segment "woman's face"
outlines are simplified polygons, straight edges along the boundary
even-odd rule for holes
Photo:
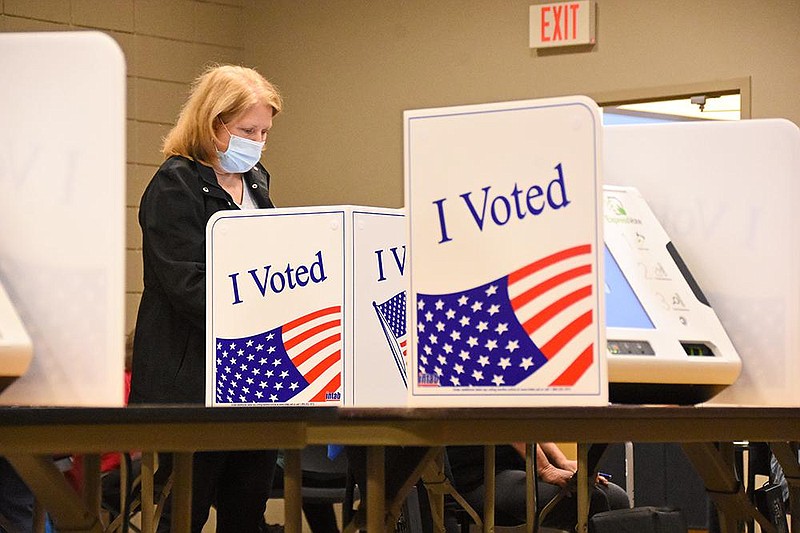
[[[263,142],[267,140],[268,133],[272,126],[273,107],[262,104],[255,104],[247,109],[242,113],[224,124],[220,123],[215,127],[215,143],[218,150],[225,151],[228,147],[230,135],[234,135],[258,142]]]

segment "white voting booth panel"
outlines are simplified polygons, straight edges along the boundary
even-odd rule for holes
[[[33,356],[28,370],[0,395],[0,404],[72,406],[122,406],[124,399],[124,357],[125,143],[125,64],[121,50],[109,36],[98,32],[0,33],[0,113],[3,125],[0,136],[0,279],[33,343]],[[1,335],[7,324],[0,323]]]
[[[736,380],[741,370],[741,360],[713,309],[685,263],[644,199],[636,188],[606,185],[604,192],[605,290],[610,402],[623,403],[673,403],[695,404],[709,399]]]
[[[800,406],[800,235],[795,229],[800,226],[800,132],[793,123],[777,119],[719,123],[713,122],[606,127],[605,137],[605,177],[608,184],[635,186],[648,202],[716,312],[742,360],[742,372],[737,381],[714,398],[713,403]]]
[[[586,97],[575,97],[406,111],[404,116],[406,204],[409,228],[411,365],[409,373],[410,403],[417,406],[602,405],[607,403],[606,358],[602,278],[601,170],[602,130],[597,105]]]
[[[206,404],[211,406],[334,405],[357,406],[404,406],[406,402],[406,336],[405,225],[402,210],[353,206],[333,206],[225,212],[215,214],[207,225],[207,305],[208,339]]]

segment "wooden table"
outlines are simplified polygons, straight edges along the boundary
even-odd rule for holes
[[[197,451],[281,448],[288,450],[286,477],[286,532],[300,532],[300,449],[307,445],[332,443],[369,446],[367,521],[368,532],[384,529],[383,490],[368,490],[381,484],[385,475],[383,459],[385,446],[411,445],[432,447],[453,444],[503,444],[511,442],[557,441],[579,443],[579,460],[586,461],[589,444],[619,442],[680,442],[721,511],[721,525],[725,533],[734,531],[733,522],[753,516],[766,532],[771,528],[748,504],[741,486],[733,474],[726,446],[717,444],[743,440],[771,442],[792,487],[792,501],[799,507],[800,468],[794,443],[800,441],[800,409],[786,408],[642,406],[510,408],[449,408],[391,409],[281,407],[271,408],[211,408],[188,406],[139,406],[123,408],[0,408],[0,455],[6,455],[53,517],[59,531],[102,531],[96,512],[97,493],[78,497],[50,461],[52,455],[66,452],[92,454],[116,450],[176,453],[173,532],[189,532],[188,513],[191,503],[191,454]],[[800,518],[793,517],[793,526],[800,528]],[[578,473],[588,477],[585,467]]]

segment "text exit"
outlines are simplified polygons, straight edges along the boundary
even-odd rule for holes
[[[564,2],[546,4],[539,4],[530,6],[530,48],[538,48],[595,44],[595,19],[594,14],[595,6],[594,2],[587,0]]]

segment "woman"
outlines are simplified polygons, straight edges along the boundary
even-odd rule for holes
[[[174,127],[166,137],[162,151],[166,158],[145,190],[140,203],[139,220],[143,236],[144,287],[138,314],[135,334],[130,403],[177,403],[204,404],[205,378],[205,227],[210,216],[220,210],[273,207],[269,194],[269,173],[258,163],[274,117],[282,108],[281,96],[273,85],[253,69],[227,65],[210,68],[197,79]],[[193,471],[192,532],[200,532],[213,502],[217,507],[217,532],[257,533],[264,512],[275,469],[276,451],[195,453]],[[170,456],[160,456],[157,476],[162,480],[171,469]],[[166,513],[162,517],[162,526],[170,520]]]
[[[515,526],[526,522],[526,498],[525,445],[521,443],[496,446],[495,453],[496,480],[495,515],[497,526]],[[575,491],[574,476],[577,471],[577,461],[567,459],[555,443],[544,442],[536,444],[537,502],[540,511],[553,498],[561,492],[571,495]],[[483,470],[484,448],[480,446],[448,446],[447,453],[454,486],[470,505],[481,513],[483,507],[484,487]],[[631,507],[627,495],[623,489],[598,474],[591,492],[590,515],[603,511]],[[566,497],[561,500],[544,519],[542,525],[572,531],[577,523],[577,497]]]

